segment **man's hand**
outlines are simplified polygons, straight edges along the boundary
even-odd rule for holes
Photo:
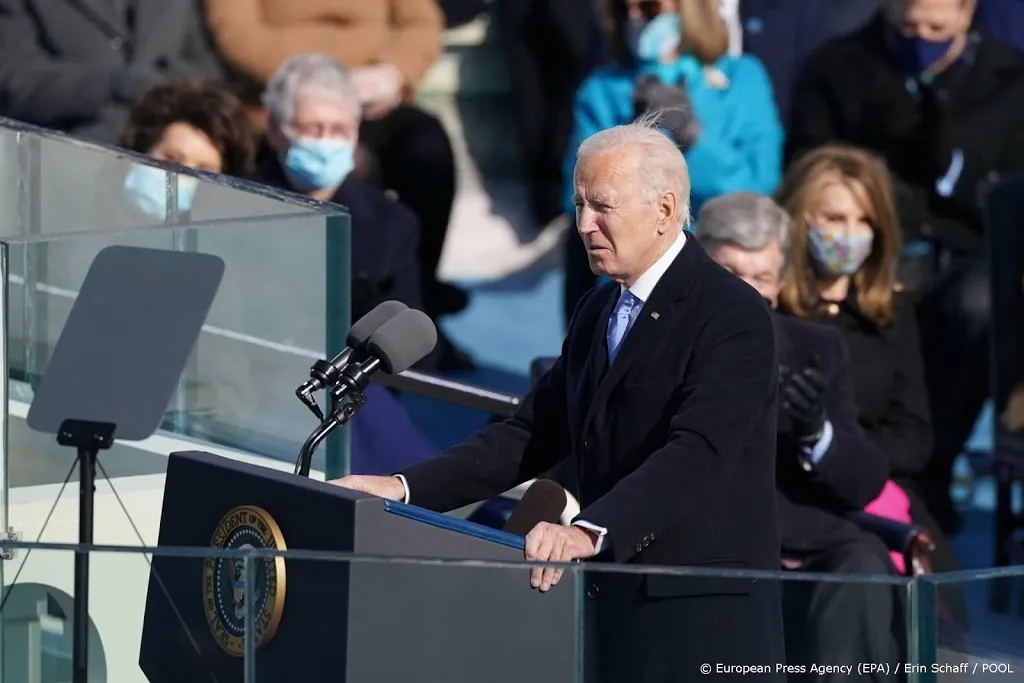
[[[815,442],[821,437],[827,417],[825,405],[825,397],[828,381],[820,366],[820,360],[815,355],[810,365],[797,372],[792,372],[784,381],[781,392],[782,408],[790,416],[793,426],[793,436],[800,441],[811,443]]]
[[[401,481],[397,477],[386,476],[350,475],[345,477],[328,481],[331,484],[377,496],[383,498],[398,501],[404,500],[405,490]]]
[[[352,70],[353,81],[363,107],[363,117],[369,121],[383,117],[397,106],[401,101],[404,78],[400,71],[395,66],[388,64],[369,65]]]
[[[525,555],[527,560],[542,562],[563,563],[578,559],[588,558],[595,555],[596,535],[578,526],[566,527],[546,522],[539,522],[525,537]],[[531,570],[531,586],[545,592],[558,583],[563,573],[563,568],[545,567]]]

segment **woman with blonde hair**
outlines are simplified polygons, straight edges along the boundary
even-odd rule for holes
[[[896,267],[901,252],[900,233],[891,180],[884,163],[867,152],[848,146],[829,145],[816,148],[794,161],[785,176],[775,199],[793,216],[794,228],[789,267],[781,287],[779,309],[788,314],[834,325],[842,332],[851,356],[861,425],[887,455],[892,479],[909,495],[913,520],[932,531],[938,544],[933,559],[934,572],[958,569],[956,556],[923,503],[921,474],[930,456],[933,438],[914,303],[896,281]],[[962,597],[957,591],[943,599],[955,616],[964,616]]]

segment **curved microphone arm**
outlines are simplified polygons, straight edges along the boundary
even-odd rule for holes
[[[300,476],[308,477],[314,452],[328,435],[337,428],[347,423],[359,408],[365,404],[366,398],[358,383],[344,374],[340,382],[331,389],[331,412],[310,435],[301,448],[296,463],[294,473]]]

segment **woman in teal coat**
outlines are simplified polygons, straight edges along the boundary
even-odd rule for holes
[[[780,181],[783,135],[769,77],[759,59],[747,54],[730,55],[728,31],[718,12],[718,0],[608,0],[605,23],[611,63],[596,70],[579,89],[575,103],[574,126],[564,164],[564,209],[574,215],[573,176],[577,149],[581,141],[604,129],[627,123],[648,111],[666,109],[661,124],[680,146],[688,164],[691,183],[691,212],[695,216],[704,200],[739,190],[771,195]],[[579,236],[570,233],[566,265],[566,310],[567,320],[580,296],[594,283]]]

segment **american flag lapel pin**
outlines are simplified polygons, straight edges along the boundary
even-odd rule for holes
[[[655,320],[658,320],[660,316],[660,314],[659,313],[655,311],[656,312],[651,312],[651,318]]]

